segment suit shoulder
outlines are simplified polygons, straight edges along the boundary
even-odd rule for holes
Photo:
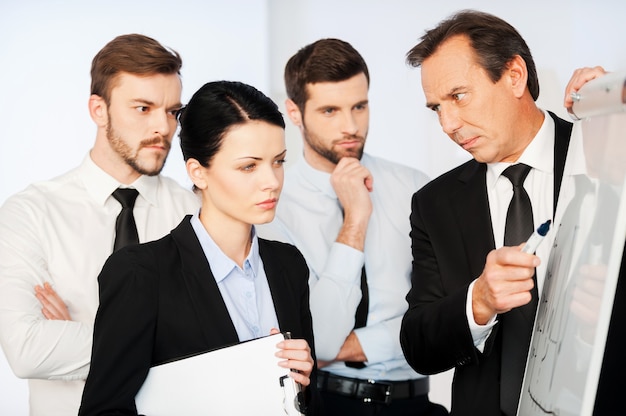
[[[414,197],[429,197],[440,194],[454,186],[461,181],[461,182],[468,176],[473,174],[484,165],[477,162],[473,159],[470,160],[444,173],[432,180],[418,191],[415,193]]]
[[[173,253],[176,251],[170,247],[175,244],[171,234],[167,234],[161,238],[139,244],[132,245],[124,247],[112,253],[109,259],[115,261],[124,261],[136,264],[153,264],[163,257],[164,254]]]
[[[300,250],[294,245],[290,243],[280,241],[270,240],[259,238],[259,247],[261,256],[268,255],[280,261],[280,263],[287,264],[295,264],[306,265],[306,261]]]
[[[264,238],[259,238],[258,240],[260,246],[270,250],[274,250],[275,252],[296,254],[301,252],[292,244],[280,241],[273,240],[269,240]]]
[[[105,262],[103,267],[98,277],[98,281],[102,287],[119,287],[152,282],[151,284],[160,280],[161,274],[163,264],[172,264],[177,257],[178,252],[174,244],[170,234],[159,239],[136,245],[132,245],[124,247],[112,253]]]

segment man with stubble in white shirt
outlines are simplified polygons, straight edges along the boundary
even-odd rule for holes
[[[106,259],[113,251],[117,218],[123,206],[111,195],[117,188],[131,188],[137,191],[133,212],[139,242],[154,240],[168,233],[187,214],[195,213],[200,205],[196,196],[172,180],[159,174],[167,157],[177,125],[177,113],[181,106],[181,59],[178,53],[143,35],[131,34],[119,36],[107,44],[92,60],[89,112],[97,127],[96,139],[93,147],[78,167],[54,179],[33,184],[8,199],[0,209],[0,342],[11,368],[18,377],[29,379],[29,404],[31,416],[77,414],[85,379],[89,371],[94,317],[98,307],[98,275]]]

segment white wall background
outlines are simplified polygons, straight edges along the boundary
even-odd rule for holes
[[[90,60],[104,44],[119,34],[135,32],[146,34],[179,51],[183,58],[183,103],[205,82],[218,79],[229,79],[247,82],[269,94],[282,106],[285,96],[282,81],[283,67],[287,59],[301,47],[321,37],[337,37],[352,43],[363,55],[368,63],[372,80],[370,97],[371,123],[367,152],[416,167],[434,177],[467,159],[468,155],[453,145],[441,131],[433,114],[424,108],[418,70],[407,68],[403,58],[425,30],[453,12],[463,8],[474,8],[493,13],[512,23],[522,34],[531,48],[540,73],[542,91],[539,104],[566,117],[561,108],[563,90],[571,73],[576,67],[600,64],[611,70],[626,69],[626,27],[622,21],[626,13],[626,2],[618,0],[527,0],[523,2],[492,2],[488,0],[451,0],[425,3],[408,0],[183,0],[173,1],[150,0],[93,2],[28,0],[17,3],[0,0],[0,123],[4,133],[0,141],[0,203],[32,182],[56,176],[79,164],[93,143],[95,130],[87,111]],[[0,415],[18,416],[27,414],[27,384],[14,376],[0,355]],[[174,146],[164,173],[188,184],[178,146]],[[450,373],[435,377],[431,397],[448,405]],[[300,156],[300,139],[293,128],[288,128],[288,158],[292,161]]]
[[[174,1],[151,0],[88,2],[77,0],[50,1],[44,0],[26,0],[19,2],[0,1],[0,125],[3,129],[0,145],[0,203],[32,182],[56,176],[79,164],[93,144],[95,137],[95,127],[88,114],[87,103],[90,91],[90,67],[93,56],[109,41],[119,34],[140,33],[153,37],[162,43],[177,50],[183,57],[183,102],[187,101],[196,90],[206,82],[218,79],[232,79],[247,82],[267,92],[269,88],[269,54],[267,5],[265,1],[230,0]],[[4,355],[0,353],[0,416],[19,416],[27,414],[27,382],[16,379],[8,367]],[[165,169],[167,175],[187,181],[179,146],[175,144]]]

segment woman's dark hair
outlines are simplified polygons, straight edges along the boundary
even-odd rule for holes
[[[268,97],[254,87],[240,82],[228,81],[216,81],[205,84],[194,94],[188,104],[179,113],[180,129],[180,143],[184,160],[195,158],[203,167],[209,167],[211,160],[221,147],[224,136],[233,126],[244,124],[252,120],[262,121],[285,129],[285,123],[282,115],[277,105]]]
[[[435,28],[429,30],[421,37],[420,42],[407,53],[407,63],[414,67],[419,67],[423,61],[435,53],[440,45],[452,37],[461,35],[468,37],[477,57],[477,61],[489,75],[493,83],[499,81],[504,71],[511,60],[518,55],[525,61],[528,73],[527,87],[533,99],[537,99],[539,95],[539,83],[535,65],[529,47],[516,29],[505,21],[491,14],[472,10],[465,10],[457,13],[439,23]]]

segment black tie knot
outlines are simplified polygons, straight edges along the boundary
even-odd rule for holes
[[[531,167],[525,164],[520,163],[520,164],[511,165],[502,172],[502,175],[506,177],[510,180],[514,187],[518,187],[523,186],[524,181],[531,169]]]
[[[111,195],[123,206],[117,217],[115,230],[114,251],[131,244],[138,244],[139,242],[138,234],[134,217],[133,209],[138,193],[137,189],[123,188],[117,188]]]
[[[117,188],[111,195],[121,204],[123,209],[130,208],[131,210],[134,206],[136,199],[138,195],[138,191],[136,189],[128,188]]]

